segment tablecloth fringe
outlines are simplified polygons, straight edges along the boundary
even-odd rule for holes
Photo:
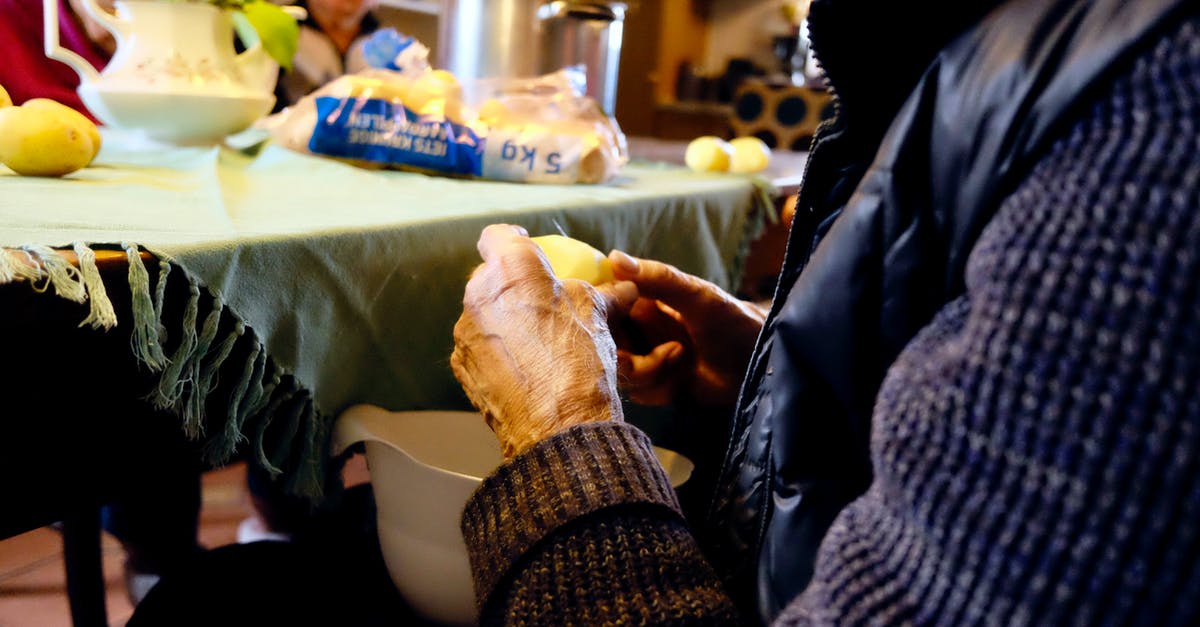
[[[109,329],[117,324],[117,318],[113,307],[96,264],[94,251],[84,243],[78,241],[74,245],[84,289],[89,297],[90,309],[89,314],[79,325],[89,325],[94,329]]]
[[[127,259],[132,315],[131,350],[138,362],[158,377],[146,400],[158,409],[171,411],[180,417],[184,433],[191,439],[202,441],[205,461],[216,468],[227,464],[241,447],[248,446],[251,459],[276,477],[282,475],[286,491],[319,502],[333,483],[326,462],[331,429],[330,418],[319,413],[308,391],[271,358],[251,329],[195,278],[161,258],[157,280],[153,283],[136,244],[122,243]],[[47,246],[28,246],[10,250],[16,254],[0,254],[0,284],[23,280],[40,293],[49,290],[70,301],[89,304],[89,315],[79,324],[109,330],[119,323],[97,266],[94,252],[86,242],[73,243],[78,266]],[[210,430],[206,424],[206,404],[220,384],[219,377],[234,372],[237,378],[225,386],[229,391],[224,423]],[[189,294],[181,317],[170,320],[163,315],[167,284],[185,280]],[[238,342],[250,342],[242,364],[228,363]],[[168,338],[174,333],[179,338],[168,356]],[[222,332],[222,319],[230,321]]]
[[[11,249],[13,254],[0,255],[0,285],[14,281],[23,280],[32,283],[36,282],[42,275],[39,268],[30,253],[21,249]],[[22,262],[16,258],[16,254],[24,254],[29,261],[28,263]]]
[[[151,296],[149,277],[136,246],[125,245],[129,267],[129,283],[133,296],[134,354],[160,377],[148,400],[161,409],[168,409],[180,416],[186,436],[203,441],[205,461],[216,468],[227,464],[240,448],[249,445],[254,461],[274,476],[283,475],[284,487],[293,494],[316,499],[324,497],[326,485],[324,447],[328,447],[328,418],[319,414],[307,390],[270,359],[260,339],[219,299],[182,269],[175,271],[168,260],[160,259],[158,280]],[[232,371],[238,373],[235,380],[229,384],[224,423],[211,431],[205,427],[205,409],[210,396],[220,383],[219,377]],[[177,327],[168,329],[163,310],[168,281],[184,280],[190,293]],[[229,362],[240,341],[250,343],[240,364]],[[168,336],[172,331],[181,335],[172,355],[166,356]],[[233,318],[232,328],[221,334],[221,317]],[[208,294],[208,312],[201,318],[201,299]],[[266,427],[283,419],[284,424],[275,426],[277,438]]]

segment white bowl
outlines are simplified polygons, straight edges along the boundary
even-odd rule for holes
[[[503,461],[497,439],[479,414],[472,412],[429,411],[393,412],[368,404],[351,407],[339,416],[334,430],[334,446],[337,453],[358,442],[366,442],[366,455],[377,512],[378,533],[385,563],[398,590],[414,609],[430,620],[449,625],[472,625],[476,619],[473,585],[465,544],[460,531],[460,520],[466,501],[483,479]],[[684,484],[693,470],[692,462],[675,452],[655,447],[655,451],[674,487]]]
[[[107,125],[118,129],[140,131],[149,138],[161,142],[179,144],[220,143],[226,136],[245,130],[261,117],[269,113],[275,101],[274,95],[217,95],[107,90],[86,82],[79,87],[78,92],[87,108]]]

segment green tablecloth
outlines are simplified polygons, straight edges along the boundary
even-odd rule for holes
[[[469,272],[479,261],[474,242],[485,225],[498,222],[521,224],[533,235],[562,230],[603,250],[619,248],[632,254],[664,260],[732,290],[747,246],[770,210],[760,181],[735,176],[703,175],[663,164],[631,163],[617,180],[604,185],[548,186],[457,180],[403,172],[367,170],[265,144],[239,151],[228,147],[166,148],[137,144],[127,137],[108,132],[97,163],[62,180],[18,177],[0,165],[0,246],[24,248],[48,262],[49,277],[66,297],[91,296],[95,321],[111,324],[86,250],[114,246],[148,250],[170,265],[167,281],[186,280],[244,323],[242,331],[262,344],[243,369],[244,397],[232,400],[227,430],[208,430],[214,450],[228,452],[245,436],[254,441],[254,417],[279,407],[279,397],[310,394],[312,401],[289,417],[296,440],[283,454],[258,440],[259,459],[289,471],[295,491],[317,495],[331,420],[352,403],[372,403],[394,410],[463,407],[465,401],[448,367],[452,327],[461,310],[461,296]],[[202,376],[220,362],[225,338],[205,334],[206,309],[190,307],[180,319],[162,319],[161,304],[135,255],[131,255],[137,355],[164,374],[157,401],[195,422],[188,410],[204,392]],[[63,267],[42,247],[75,247],[84,253],[80,273]],[[15,264],[0,262],[0,282],[34,278]],[[186,337],[182,350],[167,351],[161,336]],[[288,389],[264,372],[293,374]]]

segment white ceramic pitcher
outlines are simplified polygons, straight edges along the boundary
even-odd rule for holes
[[[246,128],[271,110],[275,100],[273,92],[279,68],[257,41],[239,55],[234,49],[233,12],[205,2],[166,2],[162,0],[121,0],[116,2],[117,16],[110,15],[93,0],[83,2],[87,12],[112,32],[116,40],[116,52],[102,73],[79,55],[58,45],[58,0],[43,0],[45,31],[45,54],[68,65],[81,77],[78,92],[85,105],[107,126],[141,131],[153,139],[175,143],[200,143],[216,141]]]

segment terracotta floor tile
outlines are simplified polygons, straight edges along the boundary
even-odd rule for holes
[[[65,590],[65,569],[61,553],[31,563],[21,570],[12,572],[0,579],[0,625],[6,627],[70,625],[70,612]],[[122,576],[123,553],[116,541],[107,535],[102,542],[102,565],[105,577],[107,611],[110,625],[123,625],[132,614],[132,607],[127,598]],[[47,533],[58,534],[47,529]]]
[[[15,596],[6,596],[0,590],[0,625],[7,627],[67,627],[71,625],[66,597],[59,591],[29,592]]]
[[[49,527],[32,531],[0,541],[0,587],[2,587],[6,576],[27,566],[32,563],[49,558],[54,559],[60,558],[62,549],[62,539],[60,534]]]

